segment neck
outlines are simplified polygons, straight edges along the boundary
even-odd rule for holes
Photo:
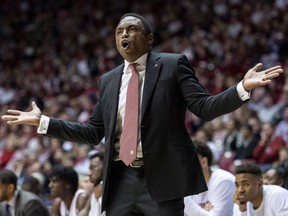
[[[69,210],[74,196],[69,194],[69,195],[64,197],[63,199],[62,197],[62,200],[65,204],[68,210]]]
[[[261,191],[260,189],[258,196],[252,201],[253,207],[255,209],[259,208],[260,204],[261,205],[263,198],[263,187],[261,187]]]
[[[209,180],[211,176],[212,172],[210,168],[209,166],[207,170],[203,170],[205,171],[203,172],[206,183],[208,183]]]

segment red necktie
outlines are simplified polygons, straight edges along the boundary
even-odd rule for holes
[[[125,110],[124,123],[121,137],[120,142],[120,158],[127,166],[135,160],[137,151],[138,136],[139,124],[139,74],[136,68],[137,64],[134,63],[129,65],[131,69],[132,73],[128,85],[126,97],[126,106]]]

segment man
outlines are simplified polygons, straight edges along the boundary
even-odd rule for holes
[[[88,195],[84,189],[78,189],[78,175],[76,171],[71,167],[67,167],[60,165],[53,169],[50,179],[49,187],[51,192],[51,196],[56,199],[53,202],[51,212],[51,216],[74,216],[78,215],[83,208],[88,198]]]
[[[264,185],[277,185],[283,187],[284,187],[284,182],[285,170],[281,167],[272,167],[268,169],[262,174],[263,182]]]
[[[1,116],[10,125],[25,124],[37,126],[39,132],[55,138],[93,144],[99,143],[105,135],[105,146],[102,207],[106,212],[108,216],[125,216],[134,213],[134,211],[141,212],[147,216],[157,215],[166,216],[184,215],[184,197],[205,191],[207,188],[200,164],[192,142],[185,126],[185,116],[187,108],[199,117],[205,120],[209,120],[226,113],[233,111],[242,105],[249,97],[249,91],[256,87],[268,84],[283,71],[279,65],[259,72],[262,64],[258,64],[247,72],[243,80],[237,85],[216,96],[211,96],[199,82],[192,67],[184,55],[151,52],[154,36],[149,22],[143,16],[129,13],[122,17],[115,31],[116,45],[119,52],[124,59],[124,63],[102,76],[99,82],[100,93],[98,101],[93,111],[92,116],[87,123],[73,123],[44,116],[34,102],[32,104],[33,110],[29,112],[23,112],[16,110],[8,110],[8,115]],[[128,85],[130,77],[133,81]],[[131,143],[125,139],[132,139]],[[134,126],[132,130],[129,126]]]
[[[38,196],[40,196],[41,190],[41,185],[39,181],[35,177],[31,176],[26,176],[28,177],[25,177],[21,187],[22,190],[28,191],[33,193]]]
[[[105,214],[106,213],[101,214],[102,191],[103,168],[103,154],[99,152],[95,153],[90,156],[90,164],[89,168],[90,172],[89,176],[90,180],[94,185],[94,188],[92,193],[86,203],[84,208],[80,212],[79,216],[104,216]]]
[[[275,136],[275,126],[271,123],[264,123],[261,128],[260,137],[260,139],[253,151],[253,158],[257,164],[261,164],[263,166],[268,165],[268,166],[279,159],[279,150],[286,145],[285,142],[281,136]]]
[[[186,216],[231,216],[233,212],[233,195],[235,190],[235,186],[234,184],[235,180],[234,176],[230,173],[224,170],[220,169],[216,169],[212,170],[211,167],[213,159],[213,155],[211,150],[207,144],[194,141],[194,143],[200,162],[208,188],[208,191],[196,195],[185,197],[184,201],[185,203],[185,207],[184,211]]]
[[[256,164],[252,163],[244,163],[244,164],[237,166],[235,171],[236,179],[235,183],[236,189],[234,196],[234,205],[233,216],[242,216],[246,215],[261,216],[286,216],[288,212],[288,190],[276,185],[263,185],[262,174],[261,170]]]
[[[48,216],[49,214],[48,210],[41,201],[39,197],[32,193],[27,191],[21,190],[17,190],[17,177],[15,173],[10,170],[4,169],[0,171],[0,215],[7,216],[34,216],[39,215],[44,216]]]

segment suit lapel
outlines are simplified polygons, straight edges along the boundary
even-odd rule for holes
[[[143,94],[142,105],[141,116],[141,120],[142,120],[148,105],[153,92],[158,78],[159,76],[161,66],[160,55],[154,52],[150,52],[148,57],[147,62],[146,68],[144,85]]]
[[[119,99],[119,94],[120,88],[124,65],[120,65],[120,66],[116,68],[116,74],[110,86],[111,90],[111,96],[110,100],[112,104],[111,106],[111,110],[108,111],[111,112],[110,124],[110,131],[114,133],[115,129],[115,124],[117,116],[118,105]]]

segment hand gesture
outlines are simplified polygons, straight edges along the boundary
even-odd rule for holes
[[[271,83],[271,80],[279,76],[283,71],[284,70],[280,67],[282,66],[275,66],[262,71],[257,71],[261,69],[262,65],[261,63],[258,63],[245,74],[243,81],[243,86],[246,91],[249,91],[255,88],[255,87],[267,85],[267,84]]]
[[[209,210],[213,209],[213,207],[214,207],[210,201],[207,201],[203,206],[202,208],[206,210],[207,211],[211,211]]]
[[[8,110],[7,112],[8,114],[2,116],[2,119],[8,122],[7,123],[7,124],[14,125],[23,124],[28,125],[39,126],[40,119],[42,114],[40,109],[38,107],[34,101],[32,103],[32,111],[29,112],[25,112],[17,110]]]
[[[233,200],[235,204],[236,203],[239,207],[239,209],[242,213],[243,212],[247,211],[246,205],[246,201],[245,203],[240,202],[240,200],[238,198],[237,192],[235,192],[233,196]]]

